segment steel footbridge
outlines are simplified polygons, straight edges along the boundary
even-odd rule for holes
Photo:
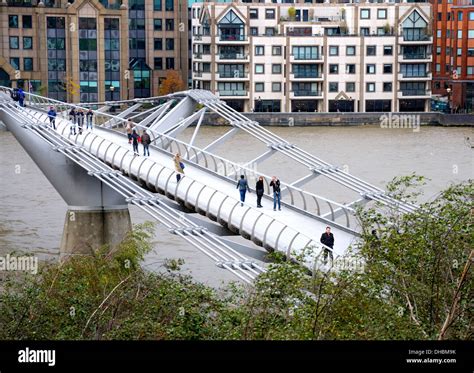
[[[360,237],[354,215],[356,206],[374,202],[382,208],[395,209],[401,213],[411,212],[417,209],[416,205],[397,200],[381,189],[362,180],[292,144],[234,110],[209,91],[191,90],[158,97],[110,102],[71,104],[28,93],[23,108],[10,98],[11,88],[0,87],[0,118],[34,160],[39,157],[32,143],[47,147],[51,152],[58,152],[86,172],[88,176],[99,180],[125,199],[127,203],[138,207],[169,229],[170,234],[177,235],[215,262],[217,266],[230,271],[243,281],[250,283],[266,269],[241,253],[237,243],[228,237],[238,235],[270,251],[279,251],[291,259],[304,253],[303,263],[311,270],[324,266],[320,255],[324,249],[331,250],[320,243],[319,239],[326,226],[330,226],[335,238],[334,255],[342,255]],[[283,155],[294,164],[307,170],[307,175],[295,181],[281,179],[282,197],[282,211],[273,211],[273,193],[269,184],[271,176],[257,172],[257,166],[277,154]],[[223,147],[237,132],[262,143],[262,153],[243,163],[216,154],[216,148]],[[338,202],[315,193],[304,186],[316,177],[327,179],[358,196],[351,203]],[[195,145],[205,114],[210,112],[216,113],[229,123],[230,127],[222,136],[200,147]],[[252,193],[247,198],[252,201],[241,205],[235,183],[242,173],[250,180],[264,176],[265,191],[263,208],[257,208]],[[124,128],[130,119],[139,133],[146,129],[151,138],[150,156],[137,155],[132,150]],[[93,129],[72,133],[69,112],[73,108],[93,111]],[[176,153],[180,154],[186,166],[184,176],[178,182],[172,158]],[[47,112],[52,105],[57,111],[56,130],[50,125]],[[193,124],[194,129],[190,140],[183,139],[183,132]],[[50,174],[44,162],[41,167],[45,174]],[[209,219],[197,218],[197,212]]]

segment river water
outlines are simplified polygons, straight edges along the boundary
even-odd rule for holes
[[[462,127],[451,128],[437,127],[422,127],[418,133],[408,129],[385,129],[367,126],[363,127],[310,127],[272,128],[273,132],[330,163],[343,166],[351,173],[381,188],[395,176],[408,175],[414,172],[430,179],[424,189],[423,201],[432,198],[450,184],[474,178],[473,151],[465,137],[474,138],[474,129]],[[0,130],[0,255],[13,252],[32,252],[46,260],[57,260],[59,247],[67,206],[55,190],[18,143],[10,132]],[[215,286],[235,279],[233,275],[216,267],[212,261],[182,240],[169,234],[166,229],[157,225],[153,243],[154,249],[147,257],[145,265],[157,270],[165,258],[184,258],[183,271],[191,275],[197,280]],[[258,142],[251,140],[243,134],[239,134],[216,152],[235,161],[248,161],[258,155]],[[293,181],[305,174],[288,159],[278,156],[261,165],[259,169],[266,174],[279,174],[281,181]],[[203,127],[196,141],[196,145],[204,144],[224,133],[229,128],[217,127]],[[130,207],[132,222],[137,223],[149,220],[148,215],[134,207]],[[344,198],[334,187],[322,185],[318,190],[318,194]],[[192,134],[191,128],[183,136],[189,138]]]

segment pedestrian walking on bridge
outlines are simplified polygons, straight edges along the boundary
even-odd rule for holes
[[[274,197],[273,199],[274,203],[273,210],[276,211],[276,207],[278,203],[278,210],[281,211],[281,193],[280,180],[275,176],[273,176],[271,181],[270,186],[273,187]]]
[[[326,228],[326,232],[323,233],[320,239],[320,242],[326,246],[328,247],[324,247],[324,264],[327,264],[327,258],[329,253],[329,255],[332,263],[333,259],[333,256],[334,238],[333,234],[331,233],[331,229],[328,225]],[[330,248],[331,250],[327,249]]]
[[[250,189],[247,180],[246,180],[244,175],[242,175],[241,174],[240,179],[237,183],[237,189],[239,189],[240,195],[241,206],[243,206],[243,204],[245,201],[246,192],[248,191],[250,194]]]
[[[181,178],[181,175],[184,174],[184,170],[185,166],[181,159],[181,157],[179,153],[176,153],[175,157],[173,158],[174,162],[175,169],[177,173],[176,176],[177,182],[179,182]]]
[[[52,106],[51,106],[47,114],[48,114],[48,117],[53,128],[54,129],[56,130],[55,122],[57,114],[55,108]]]

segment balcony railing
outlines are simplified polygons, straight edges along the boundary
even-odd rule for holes
[[[403,55],[403,59],[411,60],[418,59],[427,59],[430,57],[425,53],[404,53]]]
[[[246,78],[248,77],[248,73],[243,72],[239,71],[234,71],[236,72],[229,71],[231,72],[219,72],[218,74],[219,78]]]
[[[306,96],[320,96],[321,94],[321,92],[320,91],[306,90],[294,90],[293,92],[295,97]]]
[[[321,56],[314,54],[292,54],[294,60],[320,60],[322,59]]]
[[[242,53],[220,53],[219,56],[220,59],[227,60],[243,60],[248,58],[248,56]]]
[[[414,75],[416,74],[407,74],[401,73],[402,77],[406,79],[415,78],[425,78],[429,76],[429,72],[424,72],[426,73],[421,73]]]
[[[293,72],[294,78],[321,78],[321,73],[315,72],[301,72],[295,71],[297,72]]]
[[[222,90],[224,91],[219,91],[219,95],[222,96],[245,96],[247,95],[247,91],[245,90]]]
[[[425,89],[407,89],[403,90],[403,88],[401,91],[403,96],[424,96],[429,95],[430,91]]]
[[[406,41],[430,41],[431,35],[423,34],[405,34],[404,32],[403,36],[403,40]]]
[[[247,36],[245,35],[226,35],[222,34],[219,36],[219,40],[222,41],[245,41],[247,40]]]

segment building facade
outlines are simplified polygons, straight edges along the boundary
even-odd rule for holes
[[[178,70],[186,83],[188,72],[187,50],[188,46],[187,21],[187,4],[178,0],[84,0],[67,1],[63,0],[8,0],[0,2],[0,37],[2,41],[0,57],[0,85],[21,87],[53,98],[75,102],[92,102],[158,95],[160,82],[165,76],[168,69]]]
[[[314,3],[277,4],[270,2],[248,3],[209,3],[192,5],[192,52],[193,88],[208,89],[217,94],[238,111],[313,112],[429,111],[430,106],[432,50],[431,4],[427,2],[377,3]]]
[[[451,111],[474,111],[474,0],[433,0],[434,34],[433,83],[432,91],[434,96],[447,101]]]

